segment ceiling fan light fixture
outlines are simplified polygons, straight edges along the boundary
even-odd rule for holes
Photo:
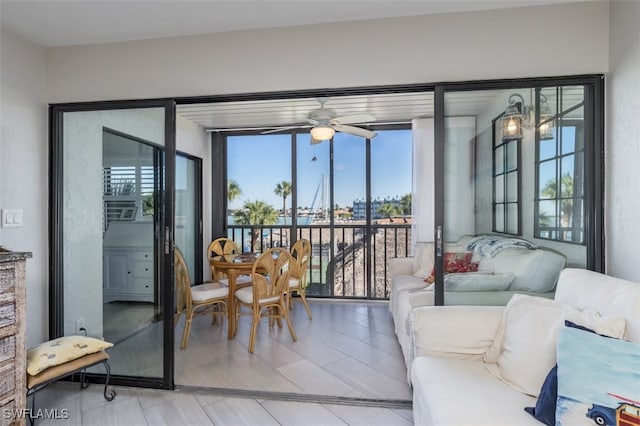
[[[310,132],[313,139],[320,140],[328,140],[332,138],[335,134],[335,130],[331,127],[324,125],[319,125],[312,128]]]

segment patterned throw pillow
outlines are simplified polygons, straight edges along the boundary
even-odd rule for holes
[[[48,368],[74,360],[86,355],[95,353],[113,346],[113,344],[105,341],[89,337],[73,335],[59,338],[43,343],[27,351],[27,370],[28,374],[33,376],[43,371]]]
[[[478,269],[478,263],[470,263],[474,253],[468,252],[445,252],[444,257],[444,274],[453,273],[476,272]],[[435,280],[435,266],[434,266],[430,275],[424,281],[428,283],[433,283]]]
[[[640,367],[640,344],[606,337],[576,328],[563,327],[559,334],[557,353],[558,363],[558,396],[556,410],[556,425],[560,426],[599,425],[640,424],[640,388],[638,378]],[[620,423],[626,419],[627,423]]]

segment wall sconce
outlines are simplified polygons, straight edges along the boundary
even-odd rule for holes
[[[516,139],[521,139],[523,136],[523,128],[529,123],[530,108],[524,104],[524,99],[520,94],[514,93],[508,97],[509,104],[504,113],[501,124],[502,132],[502,141],[506,141]]]
[[[547,140],[554,139],[555,135],[555,129],[554,117],[550,108],[547,102],[546,96],[540,93],[540,109],[538,130],[539,134],[539,140]]]

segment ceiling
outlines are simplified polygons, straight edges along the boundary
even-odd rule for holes
[[[418,92],[411,93],[375,94],[321,98],[307,98],[216,103],[202,103],[177,106],[177,112],[183,117],[211,131],[234,130],[253,128],[268,130],[274,127],[296,125],[308,125],[306,118],[311,111],[320,108],[320,99],[326,100],[325,107],[334,110],[338,116],[365,113],[373,115],[376,119],[375,124],[408,123],[412,118],[434,117],[434,92]],[[476,91],[447,94],[447,111],[449,115],[478,115],[501,91]]]
[[[91,44],[181,36],[231,31],[295,26],[315,24],[455,12],[463,12],[573,2],[582,0],[315,0],[84,0],[0,0],[0,19],[2,27],[39,45],[47,47]]]

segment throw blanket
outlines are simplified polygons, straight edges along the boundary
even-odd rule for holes
[[[501,236],[491,235],[481,235],[468,241],[466,248],[467,251],[471,251],[487,258],[492,258],[502,251],[509,248],[535,249],[538,247],[527,240],[516,238],[506,238]]]

